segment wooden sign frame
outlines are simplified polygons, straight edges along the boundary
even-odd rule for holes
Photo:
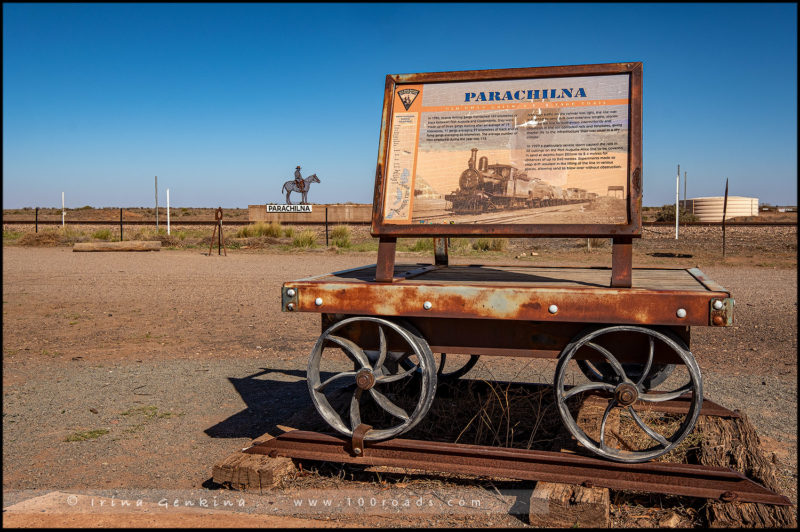
[[[386,79],[378,160],[376,172],[371,233],[375,236],[385,238],[433,236],[448,237],[487,236],[492,237],[610,237],[620,241],[641,237],[642,157],[642,64],[638,62],[550,67],[387,75]],[[390,146],[394,116],[409,104],[400,101],[398,93],[403,87],[459,82],[482,82],[618,75],[628,75],[628,139],[627,176],[626,221],[619,223],[479,223],[422,223],[387,221],[384,209],[389,176]]]

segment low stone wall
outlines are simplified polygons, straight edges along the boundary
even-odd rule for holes
[[[250,222],[279,222],[283,224],[302,223],[324,223],[326,218],[326,209],[328,224],[362,224],[371,222],[372,204],[312,204],[312,213],[266,213],[266,205],[248,205]]]

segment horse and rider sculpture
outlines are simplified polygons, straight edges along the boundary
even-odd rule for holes
[[[311,183],[320,183],[320,182],[315,173],[304,179],[300,172],[301,167],[297,165],[295,172],[295,179],[285,182],[281,191],[286,193],[286,204],[291,206],[290,196],[291,192],[300,192],[302,197],[300,204],[307,205],[307,196]]]

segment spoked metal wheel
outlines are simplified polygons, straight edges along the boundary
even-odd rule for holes
[[[438,383],[453,381],[462,377],[472,369],[478,363],[480,355],[467,355],[455,354],[447,355],[445,352],[440,354],[434,354],[434,361],[437,367],[436,374]],[[406,369],[411,369],[412,363],[407,359],[400,363]]]
[[[595,328],[584,331],[565,347],[559,356],[554,383],[555,399],[564,424],[575,438],[592,452],[609,459],[631,463],[648,461],[675,449],[694,427],[702,405],[702,380],[699,368],[692,354],[681,339],[669,331],[662,332],[644,327],[623,325]],[[654,369],[654,353],[670,350],[683,361],[662,383],[654,384],[647,378]],[[593,356],[592,364],[607,364],[614,375],[584,372],[575,356],[579,353]],[[685,413],[667,414],[658,411],[657,403],[680,398],[686,403]],[[627,350],[629,360],[623,365],[611,351]],[[599,407],[594,412],[580,404],[581,399]],[[635,361],[630,360],[631,352]]]
[[[613,368],[609,363],[601,362],[591,362],[583,360],[578,360],[577,365],[585,376],[592,380],[601,380],[612,383],[616,380],[617,375]],[[664,382],[671,375],[675,368],[675,364],[653,364],[650,368],[649,372],[645,377],[643,384],[650,388],[656,387]],[[638,381],[645,369],[644,364],[636,364],[622,363],[622,367],[631,380]]]
[[[322,334],[311,351],[307,373],[308,386],[315,408],[331,427],[341,434],[352,437],[354,429],[363,423],[373,426],[363,438],[368,441],[382,440],[397,436],[411,429],[426,415],[434,399],[436,386],[436,366],[429,345],[412,326],[392,322],[382,318],[365,316],[349,318],[335,323]],[[360,346],[347,337],[362,338],[364,345]],[[418,373],[421,378],[413,378]]]

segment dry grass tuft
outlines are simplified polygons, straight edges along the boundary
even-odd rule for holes
[[[311,230],[303,230],[293,238],[292,243],[292,247],[303,248],[311,248],[316,247],[316,233]]]
[[[53,232],[42,232],[40,233],[27,233],[21,236],[18,241],[20,245],[27,246],[56,246],[61,243],[57,234]]]
[[[101,229],[96,231],[92,234],[92,238],[100,240],[108,241],[112,239],[112,234],[110,229]]]
[[[496,251],[501,252],[506,250],[509,242],[507,238],[479,238],[474,241],[471,247],[475,250],[480,251]]]
[[[351,231],[349,227],[345,225],[338,225],[332,229],[330,234],[333,245],[340,248],[350,248],[351,246],[350,235],[351,237]]]
[[[609,239],[605,238],[587,238],[587,250],[590,251],[601,248],[605,248],[609,246]]]
[[[268,223],[258,222],[241,228],[236,232],[235,236],[239,238],[260,237],[264,236],[277,238],[282,236],[284,232],[283,228],[279,222],[272,222]]]

